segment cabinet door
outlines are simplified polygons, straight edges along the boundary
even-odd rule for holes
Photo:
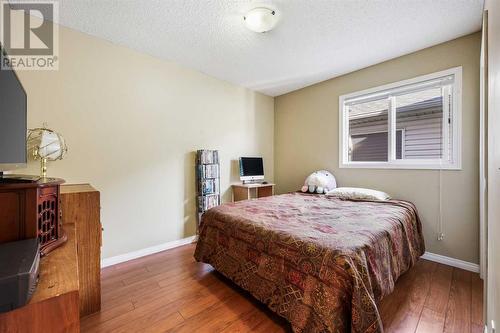
[[[39,190],[39,194],[37,202],[37,219],[38,235],[40,242],[42,248],[50,243],[57,241],[61,236],[58,220],[58,211],[59,213],[58,202],[57,187],[47,187]]]
[[[21,234],[22,232],[20,224],[22,220],[22,203],[21,205],[22,192],[0,192],[0,243],[3,243],[17,240],[21,238]]]

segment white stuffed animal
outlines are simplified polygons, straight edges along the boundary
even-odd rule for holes
[[[321,194],[326,193],[331,190],[335,189],[337,186],[335,177],[328,171],[324,170],[320,170],[313,173],[306,178],[304,185],[301,189],[302,192],[317,193]]]

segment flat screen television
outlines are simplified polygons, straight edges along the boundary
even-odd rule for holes
[[[264,179],[264,174],[263,159],[260,157],[240,157],[239,163],[240,169],[240,180],[244,182],[262,180]]]
[[[14,70],[10,69],[0,69],[0,175],[4,171],[25,167],[27,162],[27,103],[27,95]],[[5,52],[0,45],[0,51],[6,56]]]

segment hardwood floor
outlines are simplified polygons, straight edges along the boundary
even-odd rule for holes
[[[102,311],[81,320],[81,332],[267,332],[290,332],[289,324],[215,271],[208,265],[195,262],[193,258],[194,245],[188,245],[107,268],[102,270]],[[382,301],[380,310],[386,332],[482,332],[482,282],[477,274],[421,259],[413,268],[399,279],[393,293]]]

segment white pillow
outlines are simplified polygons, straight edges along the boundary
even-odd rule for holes
[[[326,195],[332,196],[344,199],[378,200],[382,201],[392,199],[387,193],[371,189],[359,188],[345,187],[341,187],[332,190],[326,193]]]

